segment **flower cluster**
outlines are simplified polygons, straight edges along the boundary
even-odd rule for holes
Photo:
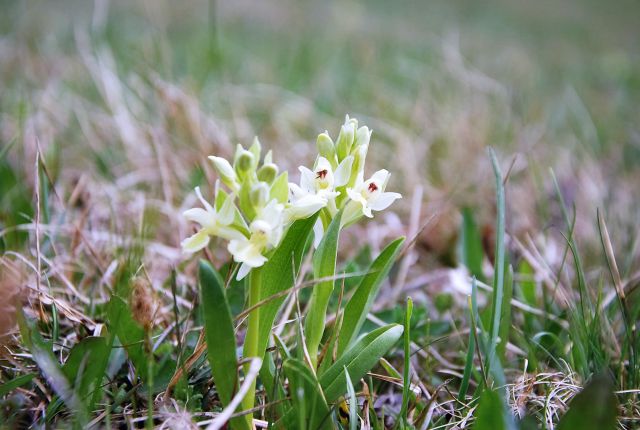
[[[260,267],[266,262],[271,251],[278,246],[287,227],[297,220],[307,218],[320,211],[314,230],[314,245],[318,245],[326,228],[339,211],[343,210],[341,221],[342,228],[351,225],[363,216],[371,218],[374,211],[382,211],[402,195],[385,191],[390,175],[387,170],[379,170],[368,179],[364,180],[364,168],[371,132],[367,126],[358,127],[358,121],[347,116],[335,143],[326,131],[317,137],[318,155],[312,169],[300,166],[300,184],[289,183],[287,171],[280,173],[278,167],[273,163],[271,150],[264,157],[261,164],[261,146],[256,138],[248,150],[238,144],[232,164],[224,158],[209,156],[220,178],[215,187],[215,199],[213,205],[203,198],[198,187],[195,191],[204,208],[188,209],[183,215],[189,220],[198,223],[201,227],[197,233],[181,242],[184,252],[193,253],[207,246],[212,235],[228,240],[227,248],[236,262],[241,264],[237,279],[242,279],[253,268]]]

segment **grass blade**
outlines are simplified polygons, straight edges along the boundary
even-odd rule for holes
[[[347,389],[347,393],[349,400],[349,430],[357,430],[359,421],[357,412],[358,404],[356,395],[354,387],[347,368],[344,366],[344,372]]]
[[[492,148],[489,148],[489,152],[495,177],[497,198],[496,200],[497,210],[496,241],[495,245],[496,249],[494,265],[492,315],[489,333],[489,355],[487,361],[487,368],[491,371],[494,360],[496,356],[501,317],[503,307],[504,295],[505,259],[505,245],[504,241],[505,229],[505,202],[504,187],[502,175],[496,155]]]
[[[283,368],[285,373],[291,385],[291,394],[293,407],[283,419],[283,423],[290,429],[293,423],[300,429],[324,429],[329,430],[333,428],[330,409],[324,397],[322,390],[318,381],[311,370],[301,361],[297,359],[291,358],[284,361]]]
[[[408,422],[407,418],[411,384],[410,371],[410,359],[411,355],[410,350],[410,342],[411,344],[410,331],[411,318],[413,307],[413,303],[410,297],[407,300],[405,317],[404,334],[404,358],[403,381],[403,391],[402,404],[398,422],[402,422],[405,426]]]

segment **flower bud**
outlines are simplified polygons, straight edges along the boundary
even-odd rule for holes
[[[336,151],[334,143],[328,133],[326,132],[319,134],[316,142],[318,151],[320,156],[324,157],[328,160],[333,163],[335,162],[335,155]]]
[[[259,182],[251,188],[250,197],[250,201],[254,208],[261,208],[265,206],[267,202],[269,195],[269,188],[267,184],[263,182]]]
[[[355,133],[355,127],[352,121],[347,121],[342,127],[336,143],[336,150],[338,157],[338,161],[343,160],[349,153],[353,144]]]
[[[274,180],[278,173],[278,168],[275,164],[271,163],[266,163],[258,170],[257,175],[259,180],[264,182],[268,184],[272,184]]]
[[[214,156],[207,157],[212,161],[215,168],[223,183],[229,187],[233,190],[236,190],[237,186],[237,177],[236,173],[230,163],[225,159],[220,157]]]
[[[355,150],[355,149],[361,145],[368,145],[370,140],[371,134],[372,133],[367,126],[363,126],[359,128],[358,127],[355,137],[354,148],[352,148],[352,154]]]
[[[243,150],[238,156],[234,167],[237,173],[241,176],[243,176],[251,170],[252,170],[254,162],[254,155],[250,151]]]

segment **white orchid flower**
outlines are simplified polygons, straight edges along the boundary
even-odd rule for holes
[[[351,216],[359,216],[359,214],[354,214],[354,206],[365,216],[371,218],[373,217],[372,211],[380,211],[385,209],[391,205],[395,200],[401,198],[401,194],[393,192],[384,192],[389,179],[390,174],[387,170],[383,169],[374,173],[371,178],[365,181],[358,180],[353,188],[347,188],[347,193],[352,202],[349,203]],[[351,221],[347,217],[347,222]]]
[[[262,266],[268,259],[262,254],[268,250],[277,246],[280,242],[283,232],[283,216],[284,206],[273,199],[262,209],[258,215],[251,223],[249,227],[250,237],[248,238],[244,236],[240,238],[230,240],[228,246],[228,250],[233,256],[235,262],[242,263],[237,276],[238,280],[243,279],[249,272],[253,268]]]
[[[304,192],[315,194],[330,200],[340,195],[336,188],[346,185],[350,177],[353,160],[352,156],[346,157],[338,166],[334,172],[330,162],[322,156],[317,159],[316,165],[313,171],[303,166],[298,167],[301,173],[300,187]]]
[[[197,252],[207,246],[211,236],[217,236],[229,240],[237,240],[245,237],[241,232],[231,226],[235,217],[234,197],[231,195],[227,197],[219,211],[216,211],[214,207],[208,202],[203,197],[199,187],[195,187],[195,191],[197,196],[205,208],[193,208],[186,211],[183,214],[186,219],[200,224],[201,228],[198,232],[182,241],[181,245],[184,252],[191,253]]]
[[[339,164],[335,172],[330,163],[325,157],[319,156],[313,171],[303,166],[298,167],[301,173],[300,187],[293,183],[289,184],[290,197],[288,206],[285,211],[285,215],[287,222],[308,217],[325,207],[340,194],[335,188],[345,185],[349,179],[351,172],[353,157],[349,156]]]
[[[289,204],[285,211],[285,218],[287,223],[300,219],[307,218],[326,206],[329,200],[324,196],[317,194],[308,192],[304,190],[296,184],[290,183],[289,186]]]

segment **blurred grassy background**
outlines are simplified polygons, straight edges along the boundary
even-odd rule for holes
[[[393,184],[409,195],[417,184],[425,186],[430,209],[446,213],[448,205],[484,208],[491,221],[492,184],[484,147],[497,146],[506,165],[518,154],[512,174],[512,232],[541,230],[555,215],[545,202],[552,189],[547,170],[554,167],[567,198],[585,215],[584,236],[593,239],[595,206],[606,208],[614,236],[623,236],[622,250],[634,249],[635,238],[629,234],[640,214],[631,192],[640,181],[636,167],[640,158],[640,55],[637,2],[562,1],[412,2],[193,1],[187,4],[149,1],[100,1],[4,2],[1,23],[2,146],[37,135],[42,148],[53,153],[51,163],[69,184],[88,174],[100,183],[145,167],[136,157],[147,157],[160,146],[177,155],[168,168],[178,179],[165,178],[163,195],[177,205],[177,197],[199,182],[203,173],[193,168],[204,154],[230,151],[230,143],[247,142],[257,134],[287,167],[309,157],[313,136],[326,128],[336,134],[337,121],[347,112],[370,124],[380,145],[372,153],[376,168],[402,166]],[[27,143],[13,154],[13,165],[32,166],[34,152]],[[159,178],[147,171],[146,192],[161,191]],[[426,239],[430,247],[450,243],[446,238]],[[169,191],[176,184],[181,193]]]

